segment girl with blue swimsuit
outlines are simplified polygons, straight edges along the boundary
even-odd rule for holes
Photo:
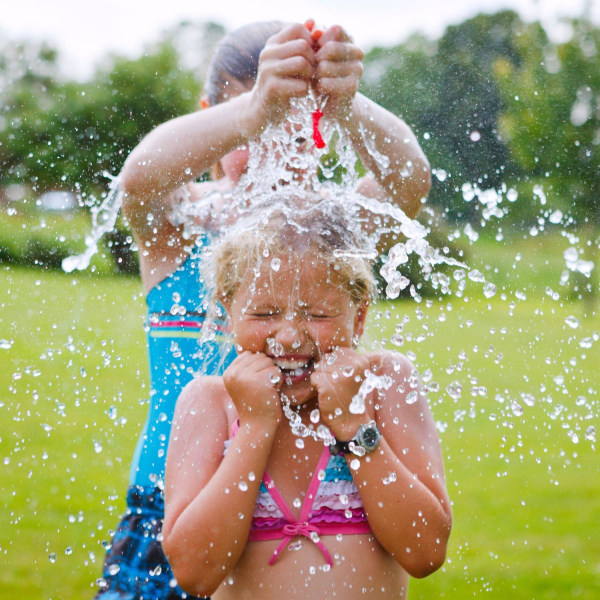
[[[182,388],[197,374],[220,374],[234,356],[225,352],[218,335],[227,328],[224,322],[217,323],[217,337],[198,344],[205,314],[207,290],[198,273],[199,260],[217,232],[220,216],[227,211],[227,199],[245,171],[248,158],[247,142],[258,137],[269,124],[285,119],[291,99],[306,96],[311,89],[328,98],[323,117],[337,120],[347,131],[358,155],[371,173],[360,180],[358,190],[364,195],[393,201],[410,217],[415,217],[430,186],[430,167],[409,127],[403,121],[357,92],[362,69],[363,53],[339,25],[317,31],[312,20],[303,24],[257,23],[240,28],[222,39],[214,54],[205,87],[202,110],[165,122],[145,137],[129,156],[120,175],[120,188],[123,193],[123,208],[139,248],[140,271],[148,305],[147,335],[150,364],[150,406],[147,420],[134,456],[127,499],[127,511],[118,527],[106,558],[98,598],[104,600],[189,598],[176,583],[161,546],[165,460],[175,403]],[[195,218],[193,238],[172,216],[174,208],[184,201],[204,206]],[[371,139],[379,152],[389,157],[391,167],[383,172],[366,147],[364,139]],[[213,180],[199,183],[198,178],[210,169]],[[402,165],[412,164],[411,176],[401,175]]]

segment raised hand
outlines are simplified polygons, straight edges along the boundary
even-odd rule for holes
[[[347,440],[352,438],[361,423],[369,421],[372,417],[372,406],[367,406],[365,414],[354,414],[350,412],[350,405],[360,388],[365,376],[365,372],[369,367],[369,361],[367,357],[350,348],[338,348],[333,351],[322,356],[311,377],[311,382],[318,394],[318,403],[323,423],[328,426],[338,440]]]
[[[264,123],[279,122],[288,114],[291,99],[307,95],[314,77],[317,63],[310,30],[304,24],[292,24],[270,38],[260,54],[257,78],[251,93],[252,97],[252,104],[259,118],[264,119]]]
[[[353,100],[358,90],[363,70],[363,63],[364,54],[342,27],[335,25],[323,30],[311,28],[311,37],[316,54],[315,56],[317,65],[313,83],[316,93],[328,99],[323,110],[326,116],[340,120],[349,118]]]
[[[281,372],[272,359],[262,353],[243,351],[226,370],[223,376],[224,384],[237,410],[241,422],[257,420],[266,421],[274,425],[278,424],[283,416],[279,394],[279,389],[281,385]]]

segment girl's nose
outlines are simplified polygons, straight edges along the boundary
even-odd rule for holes
[[[284,349],[297,349],[303,342],[306,336],[302,324],[302,320],[298,318],[295,316],[287,316],[281,320],[275,336],[275,340],[282,345]]]

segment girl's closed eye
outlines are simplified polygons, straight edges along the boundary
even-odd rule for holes
[[[276,316],[280,313],[279,309],[272,307],[257,307],[248,309],[246,314],[251,317],[259,319],[266,319],[271,318]]]
[[[323,321],[329,319],[336,318],[337,314],[332,312],[326,311],[310,311],[306,313],[306,317],[308,320],[319,321]]]

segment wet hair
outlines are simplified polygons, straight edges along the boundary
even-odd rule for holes
[[[246,86],[251,87],[256,79],[258,68],[259,56],[269,38],[283,29],[285,23],[278,21],[269,21],[249,24],[237,29],[223,37],[217,45],[213,54],[204,86],[205,93],[211,106],[215,106],[227,99],[227,84],[232,81],[237,81]]]
[[[341,204],[316,194],[300,197],[296,195],[279,192],[269,201],[270,209],[261,211],[261,215],[252,214],[241,218],[227,235],[215,244],[212,251],[210,270],[212,276],[215,296],[219,301],[230,302],[250,272],[258,273],[262,264],[272,265],[271,260],[288,256],[299,263],[303,260],[322,260],[328,267],[335,281],[357,304],[374,296],[375,282],[370,261],[372,254],[358,227],[354,228]]]

